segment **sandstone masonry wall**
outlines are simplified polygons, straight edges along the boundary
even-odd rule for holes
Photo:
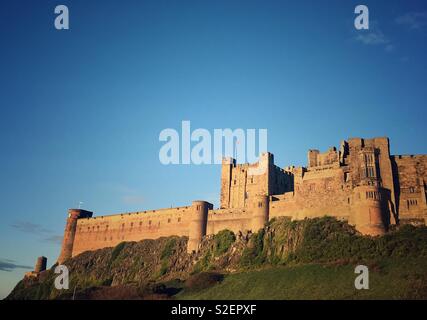
[[[84,218],[78,220],[74,243],[73,256],[85,251],[98,249],[106,247],[112,247],[123,241],[139,241],[145,239],[155,239],[164,236],[176,235],[179,236],[189,236],[189,225],[191,214],[191,206],[166,209],[154,210],[93,217],[94,218]]]
[[[394,172],[394,178],[396,194],[396,201],[398,209],[399,219],[403,222],[422,224],[427,214],[426,192],[427,172],[427,155],[419,155],[415,156],[411,155],[405,156],[400,155],[396,156],[392,156],[391,160],[393,164]]]
[[[338,151],[334,146],[324,153],[314,150],[308,150],[308,167],[287,167],[283,169],[275,165],[273,155],[269,153],[262,154],[259,162],[254,164],[236,164],[235,159],[224,159],[222,165],[221,180],[220,209],[213,210],[213,205],[204,201],[195,201],[189,206],[92,217],[92,212],[79,209],[69,210],[59,262],[85,251],[115,246],[122,241],[136,241],[174,235],[189,237],[188,252],[197,251],[201,238],[207,234],[215,234],[226,228],[234,232],[250,230],[255,232],[271,219],[280,216],[287,216],[293,219],[313,218],[328,215],[347,221],[364,234],[375,235],[382,235],[391,224],[402,223],[425,224],[427,219],[426,187],[427,175],[427,155],[407,156],[390,156],[389,139],[384,137],[370,139],[354,138],[342,142]]]

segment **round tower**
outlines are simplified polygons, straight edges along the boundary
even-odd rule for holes
[[[192,206],[192,211],[191,215],[192,215],[190,222],[189,229],[189,238],[187,248],[187,252],[191,253],[198,250],[200,243],[202,239],[206,234],[208,214],[208,210],[213,208],[213,205],[208,202],[204,201],[193,201]]]
[[[384,220],[385,212],[383,202],[383,195],[382,188],[375,186],[359,186],[354,189],[354,208],[353,221],[357,230],[363,234],[372,236],[383,235],[386,230]]]
[[[85,218],[92,217],[92,212],[81,209],[68,209],[68,216],[65,227],[63,240],[60,255],[58,259],[58,263],[61,264],[68,259],[72,257],[73,247],[75,235],[77,227],[77,220],[80,218]]]
[[[252,227],[252,231],[255,232],[264,227],[265,225],[269,220],[269,197],[266,195],[255,195],[251,201],[252,213],[251,223]]]

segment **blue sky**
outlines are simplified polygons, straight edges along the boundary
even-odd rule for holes
[[[221,1],[12,1],[0,3],[0,180],[0,297],[4,297],[25,272],[20,266],[32,266],[39,255],[48,256],[50,266],[57,257],[68,208],[75,207],[82,201],[84,208],[101,214],[189,204],[193,199],[205,199],[218,204],[221,168],[217,165],[162,165],[157,157],[160,149],[159,132],[166,128],[180,129],[181,121],[190,119],[192,128],[268,129],[268,149],[275,154],[276,163],[281,166],[306,164],[306,153],[309,148],[326,149],[349,137],[390,136],[392,154],[427,153],[425,136],[427,81],[427,3],[420,1],[363,1],[370,9],[370,30],[356,31],[353,25],[356,1],[239,1],[235,0]],[[70,11],[70,30],[57,31],[54,27],[54,7],[59,4],[66,4]]]

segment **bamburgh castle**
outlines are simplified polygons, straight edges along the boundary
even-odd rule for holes
[[[246,230],[258,231],[266,222],[275,217],[284,216],[294,219],[303,219],[307,217],[332,216],[347,221],[363,234],[375,236],[385,233],[391,225],[402,223],[425,224],[427,219],[426,189],[427,173],[427,155],[390,155],[389,142],[388,138],[377,138],[369,139],[354,138],[342,142],[338,150],[334,147],[322,154],[317,150],[308,150],[308,167],[292,167],[280,168],[275,165],[273,155],[267,152],[261,156],[257,164],[236,164],[235,159],[224,159],[222,164],[221,181],[220,208],[215,210],[212,204],[205,201],[195,201],[189,206],[94,217],[92,212],[80,209],[69,209],[61,252],[58,262],[62,262],[85,251],[114,246],[123,241],[136,241],[174,235],[188,237],[188,252],[197,251],[200,241],[205,235],[214,234],[224,229],[228,229],[234,232]]]

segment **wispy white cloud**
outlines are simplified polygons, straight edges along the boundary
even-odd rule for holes
[[[14,228],[20,231],[25,233],[29,233],[39,235],[43,235],[47,234],[51,232],[50,230],[46,229],[40,225],[27,221],[20,221],[10,225]]]
[[[15,263],[15,261],[7,259],[0,259],[0,271],[5,271],[9,272],[14,270],[17,269],[26,269],[30,270],[33,268],[30,266],[20,265]]]
[[[392,44],[387,44],[385,47],[385,51],[388,52],[393,52],[395,50],[395,46]]]
[[[378,30],[374,31],[362,31],[357,35],[355,39],[360,42],[367,45],[382,45],[387,44],[390,42],[389,41],[385,36],[382,31]]]
[[[411,29],[419,29],[427,25],[427,12],[409,12],[396,18],[395,21],[397,24],[406,26],[410,28]]]
[[[29,221],[18,221],[10,226],[21,232],[29,234],[32,234],[38,237],[42,241],[49,242],[57,244],[59,243],[60,244],[62,240],[62,236],[60,235],[54,234],[52,230],[47,229],[40,225]]]
[[[62,243],[63,237],[62,235],[53,235],[49,236],[45,238],[43,238],[43,242],[44,241],[52,243],[61,245],[60,244]]]
[[[368,46],[382,46],[386,52],[390,53],[395,50],[395,46],[392,42],[384,33],[379,27],[378,21],[371,21],[369,30],[360,30],[356,31],[356,34],[354,38],[356,41]]]

